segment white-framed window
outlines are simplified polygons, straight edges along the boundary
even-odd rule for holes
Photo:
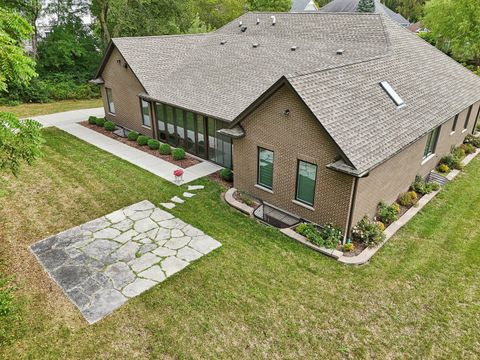
[[[113,99],[112,91],[110,88],[106,88],[106,93],[107,97],[108,107],[109,113],[114,114],[115,114],[115,107]]]
[[[141,98],[141,102],[142,120],[143,126],[151,128],[151,120],[150,107],[148,102],[142,99]]]
[[[426,158],[435,153],[435,151],[438,139],[440,128],[441,127],[437,127],[437,128],[433,130],[428,134],[426,146],[424,152],[424,158]]]

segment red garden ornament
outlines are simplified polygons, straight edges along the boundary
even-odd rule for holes
[[[181,169],[175,169],[173,173],[175,177],[175,181],[179,183],[183,181],[183,177],[184,171]]]

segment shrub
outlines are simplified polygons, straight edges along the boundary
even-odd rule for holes
[[[184,149],[180,148],[177,148],[173,150],[172,155],[173,159],[178,161],[181,160],[185,159],[186,154]]]
[[[139,137],[139,133],[138,133],[134,131],[130,131],[127,136],[128,140],[133,141],[137,141],[138,137]]]
[[[448,173],[450,170],[449,166],[446,164],[441,164],[436,168],[438,172],[443,173]]]
[[[104,128],[108,131],[114,131],[116,127],[115,123],[110,121],[106,121],[104,124]]]
[[[221,170],[220,173],[221,178],[228,182],[232,182],[233,180],[233,174],[232,170],[228,169],[229,168],[225,168]]]
[[[100,127],[103,127],[105,123],[105,119],[103,118],[96,118],[96,125]]]
[[[393,205],[389,206],[384,202],[382,201],[378,204],[378,208],[377,215],[380,221],[384,223],[389,224],[397,220],[399,211],[398,205],[396,206]]]
[[[436,182],[428,182],[426,186],[428,191],[426,192],[429,193],[433,191],[436,191],[440,189],[440,184]]]
[[[402,193],[399,198],[398,201],[400,204],[400,205],[409,207],[414,205],[417,201],[418,199],[417,195],[415,191],[411,191],[403,193]]]
[[[426,184],[425,180],[422,176],[417,174],[414,181],[410,187],[411,190],[423,195],[427,193]]]
[[[254,207],[256,204],[255,200],[244,192],[238,191],[237,193],[240,200],[245,204],[251,207]]]
[[[463,159],[466,155],[465,144],[463,144],[458,147],[454,148],[452,152],[453,157],[459,159]]]
[[[379,224],[369,219],[367,215],[361,219],[353,229],[352,234],[353,238],[357,241],[363,244],[368,247],[377,245],[381,243],[385,239],[385,235],[382,230]]]
[[[354,246],[353,243],[350,242],[343,245],[343,251],[346,252],[350,252],[354,250]]]
[[[467,135],[464,141],[464,144],[470,144],[477,148],[480,148],[480,138],[474,136],[470,134],[468,135]],[[480,125],[480,121],[479,124],[477,126],[478,131],[480,131],[478,128]]]
[[[98,119],[94,116],[90,116],[88,119],[88,123],[91,125],[96,125],[96,120]]]
[[[147,145],[148,142],[150,138],[147,136],[143,135],[139,135],[136,141],[138,145],[143,146]]]
[[[159,147],[159,153],[163,155],[170,155],[171,153],[171,148],[169,144],[162,143]]]
[[[154,139],[149,139],[147,143],[148,147],[153,150],[155,150],[159,149],[160,144],[159,141],[158,141]]]
[[[467,143],[468,144],[463,144],[457,149],[461,149],[463,150],[465,155],[467,155],[472,154],[476,152],[476,149],[474,145]]]
[[[335,248],[342,239],[342,235],[341,230],[337,229],[331,224],[327,224],[324,228],[319,230],[315,225],[302,223],[298,225],[295,229],[295,231],[305,237],[311,242],[316,245],[328,248]]]
[[[441,158],[440,163],[440,164],[444,164],[448,166],[449,168],[452,167],[453,169],[453,166],[455,159],[452,153]]]

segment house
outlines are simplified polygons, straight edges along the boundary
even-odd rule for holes
[[[192,154],[233,169],[235,187],[286,213],[320,224],[333,223],[346,233],[366,214],[373,216],[379,201],[394,202],[398,195],[408,189],[416,174],[427,176],[451,147],[462,143],[466,135],[474,131],[480,110],[480,78],[383,14],[350,14],[304,12],[300,13],[248,13],[214,32],[206,34],[121,38],[112,40],[94,81],[100,85],[107,118],[120,125],[185,149]]]
[[[321,8],[320,11],[324,12],[335,13],[356,12],[359,0],[333,0]],[[391,18],[392,20],[396,22],[402,26],[406,27],[410,25],[409,21],[400,14],[393,11],[385,5],[380,2],[379,0],[375,0],[375,13],[384,14]]]
[[[314,1],[315,0],[293,0],[292,5],[291,11],[293,12],[298,11],[318,11],[318,8]]]

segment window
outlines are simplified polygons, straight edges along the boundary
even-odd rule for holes
[[[468,110],[467,116],[465,120],[464,127],[464,129],[467,129],[470,117],[472,111],[473,105],[471,105]]]
[[[458,123],[459,114],[457,114],[454,119],[453,125],[452,128],[452,132],[455,132],[456,131],[457,121]]]
[[[314,202],[315,192],[317,165],[306,162],[300,160],[298,163],[297,173],[296,196],[296,200],[309,205],[313,206]]]
[[[404,101],[403,100],[398,94],[391,86],[387,81],[384,81],[380,82],[380,84],[385,91],[398,107],[404,105]]]
[[[262,186],[269,189],[273,189],[273,151],[258,147],[258,168],[257,181],[258,185]]]
[[[164,108],[163,104],[159,103],[155,103],[155,111],[158,127],[158,135],[160,140],[165,141],[166,141],[166,130],[164,118],[165,118],[164,113]]]
[[[142,99],[141,102],[142,119],[143,125],[147,127],[151,127],[151,120],[149,103],[146,101]]]
[[[114,114],[115,114],[115,108],[113,100],[112,90],[110,88],[106,88],[107,101],[108,103],[109,113]]]
[[[426,158],[431,155],[434,154],[438,138],[440,127],[437,128],[433,130],[428,134],[427,141],[424,153],[424,158]]]

